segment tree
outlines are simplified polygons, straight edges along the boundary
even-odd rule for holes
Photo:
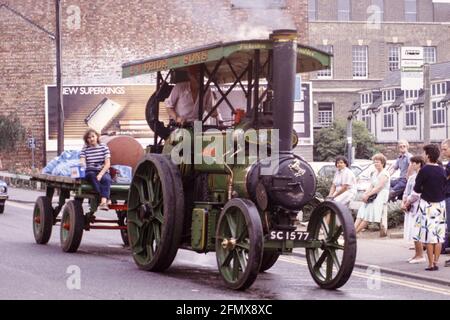
[[[347,141],[346,136],[346,122],[341,120],[337,120],[329,127],[320,129],[315,135],[315,144],[314,149],[315,157],[315,161],[334,161],[336,156],[346,154]],[[364,122],[358,121],[353,121],[353,145],[355,148],[355,157],[359,159],[367,159],[379,151],[375,145],[375,139],[367,129]]]
[[[24,142],[26,131],[22,125],[19,118],[16,114],[2,115],[0,113],[0,151],[5,152],[13,151],[18,143]]]

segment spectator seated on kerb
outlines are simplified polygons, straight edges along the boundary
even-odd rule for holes
[[[389,201],[394,201],[398,199],[401,199],[407,183],[407,174],[410,161],[412,154],[408,152],[409,144],[406,140],[399,140],[398,145],[399,154],[393,167],[388,171],[391,176],[398,170],[400,170],[400,176],[397,180],[392,180],[391,183],[389,197]]]

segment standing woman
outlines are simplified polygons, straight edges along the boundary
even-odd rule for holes
[[[86,131],[83,137],[85,144],[80,154],[80,164],[86,167],[86,175],[85,179],[92,184],[94,190],[100,194],[101,198],[99,209],[104,210],[108,210],[107,202],[110,197],[110,188],[112,180],[109,173],[110,163],[110,149],[99,141],[100,136],[93,128]]]
[[[407,261],[412,264],[427,262],[423,256],[423,244],[419,241],[415,241],[414,240],[416,229],[416,223],[418,207],[420,198],[420,194],[414,192],[413,190],[418,172],[425,164],[422,156],[414,156],[410,158],[410,163],[408,171],[408,181],[403,196],[402,205],[402,209],[405,213],[404,222],[404,238],[405,240],[414,242],[415,255]]]
[[[355,197],[356,193],[356,178],[353,172],[348,168],[349,164],[347,158],[343,156],[337,156],[335,160],[335,165],[337,169],[327,198],[343,204],[343,205],[348,206],[351,200]]]
[[[446,195],[445,191],[446,185],[446,174],[443,168],[437,164],[440,153],[439,146],[432,144],[424,146],[426,164],[419,172],[416,178],[416,182],[414,187],[414,191],[421,194],[421,198],[418,210],[418,216],[416,222],[416,234],[413,240],[419,241],[426,245],[429,265],[425,270],[430,271],[438,270],[438,262],[441,251],[442,244],[445,240],[446,222],[446,208],[445,201]]]
[[[384,204],[387,203],[389,196],[390,180],[390,176],[385,168],[387,160],[383,154],[379,153],[372,157],[375,169],[376,169],[371,178],[371,184],[362,197],[363,205],[359,208],[355,225],[356,233],[358,233],[367,227],[369,222],[373,222],[380,223],[382,214],[384,208]],[[369,200],[374,197],[376,198],[373,200]]]

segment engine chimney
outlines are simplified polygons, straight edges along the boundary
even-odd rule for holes
[[[269,36],[273,43],[273,88],[274,92],[273,109],[273,115],[274,129],[279,129],[279,152],[287,152],[291,151],[292,147],[293,118],[294,108],[296,67],[297,57],[297,30],[276,30]]]

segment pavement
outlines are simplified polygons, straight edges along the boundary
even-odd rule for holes
[[[450,286],[450,267],[444,267],[444,261],[450,259],[450,254],[441,255],[438,271],[424,271],[427,266],[427,262],[419,264],[410,264],[406,262],[408,258],[413,257],[414,251],[409,249],[413,244],[398,238],[399,233],[402,229],[397,229],[388,231],[388,237],[380,238],[379,231],[368,231],[364,232],[358,237],[357,248],[357,257],[355,267],[365,270],[379,270],[381,273],[410,278],[446,286]],[[8,191],[9,201],[21,203],[34,203],[34,199],[46,193],[39,191],[9,187]],[[305,252],[301,249],[296,249],[293,255],[303,257]],[[57,196],[53,198],[54,204],[58,202]]]

